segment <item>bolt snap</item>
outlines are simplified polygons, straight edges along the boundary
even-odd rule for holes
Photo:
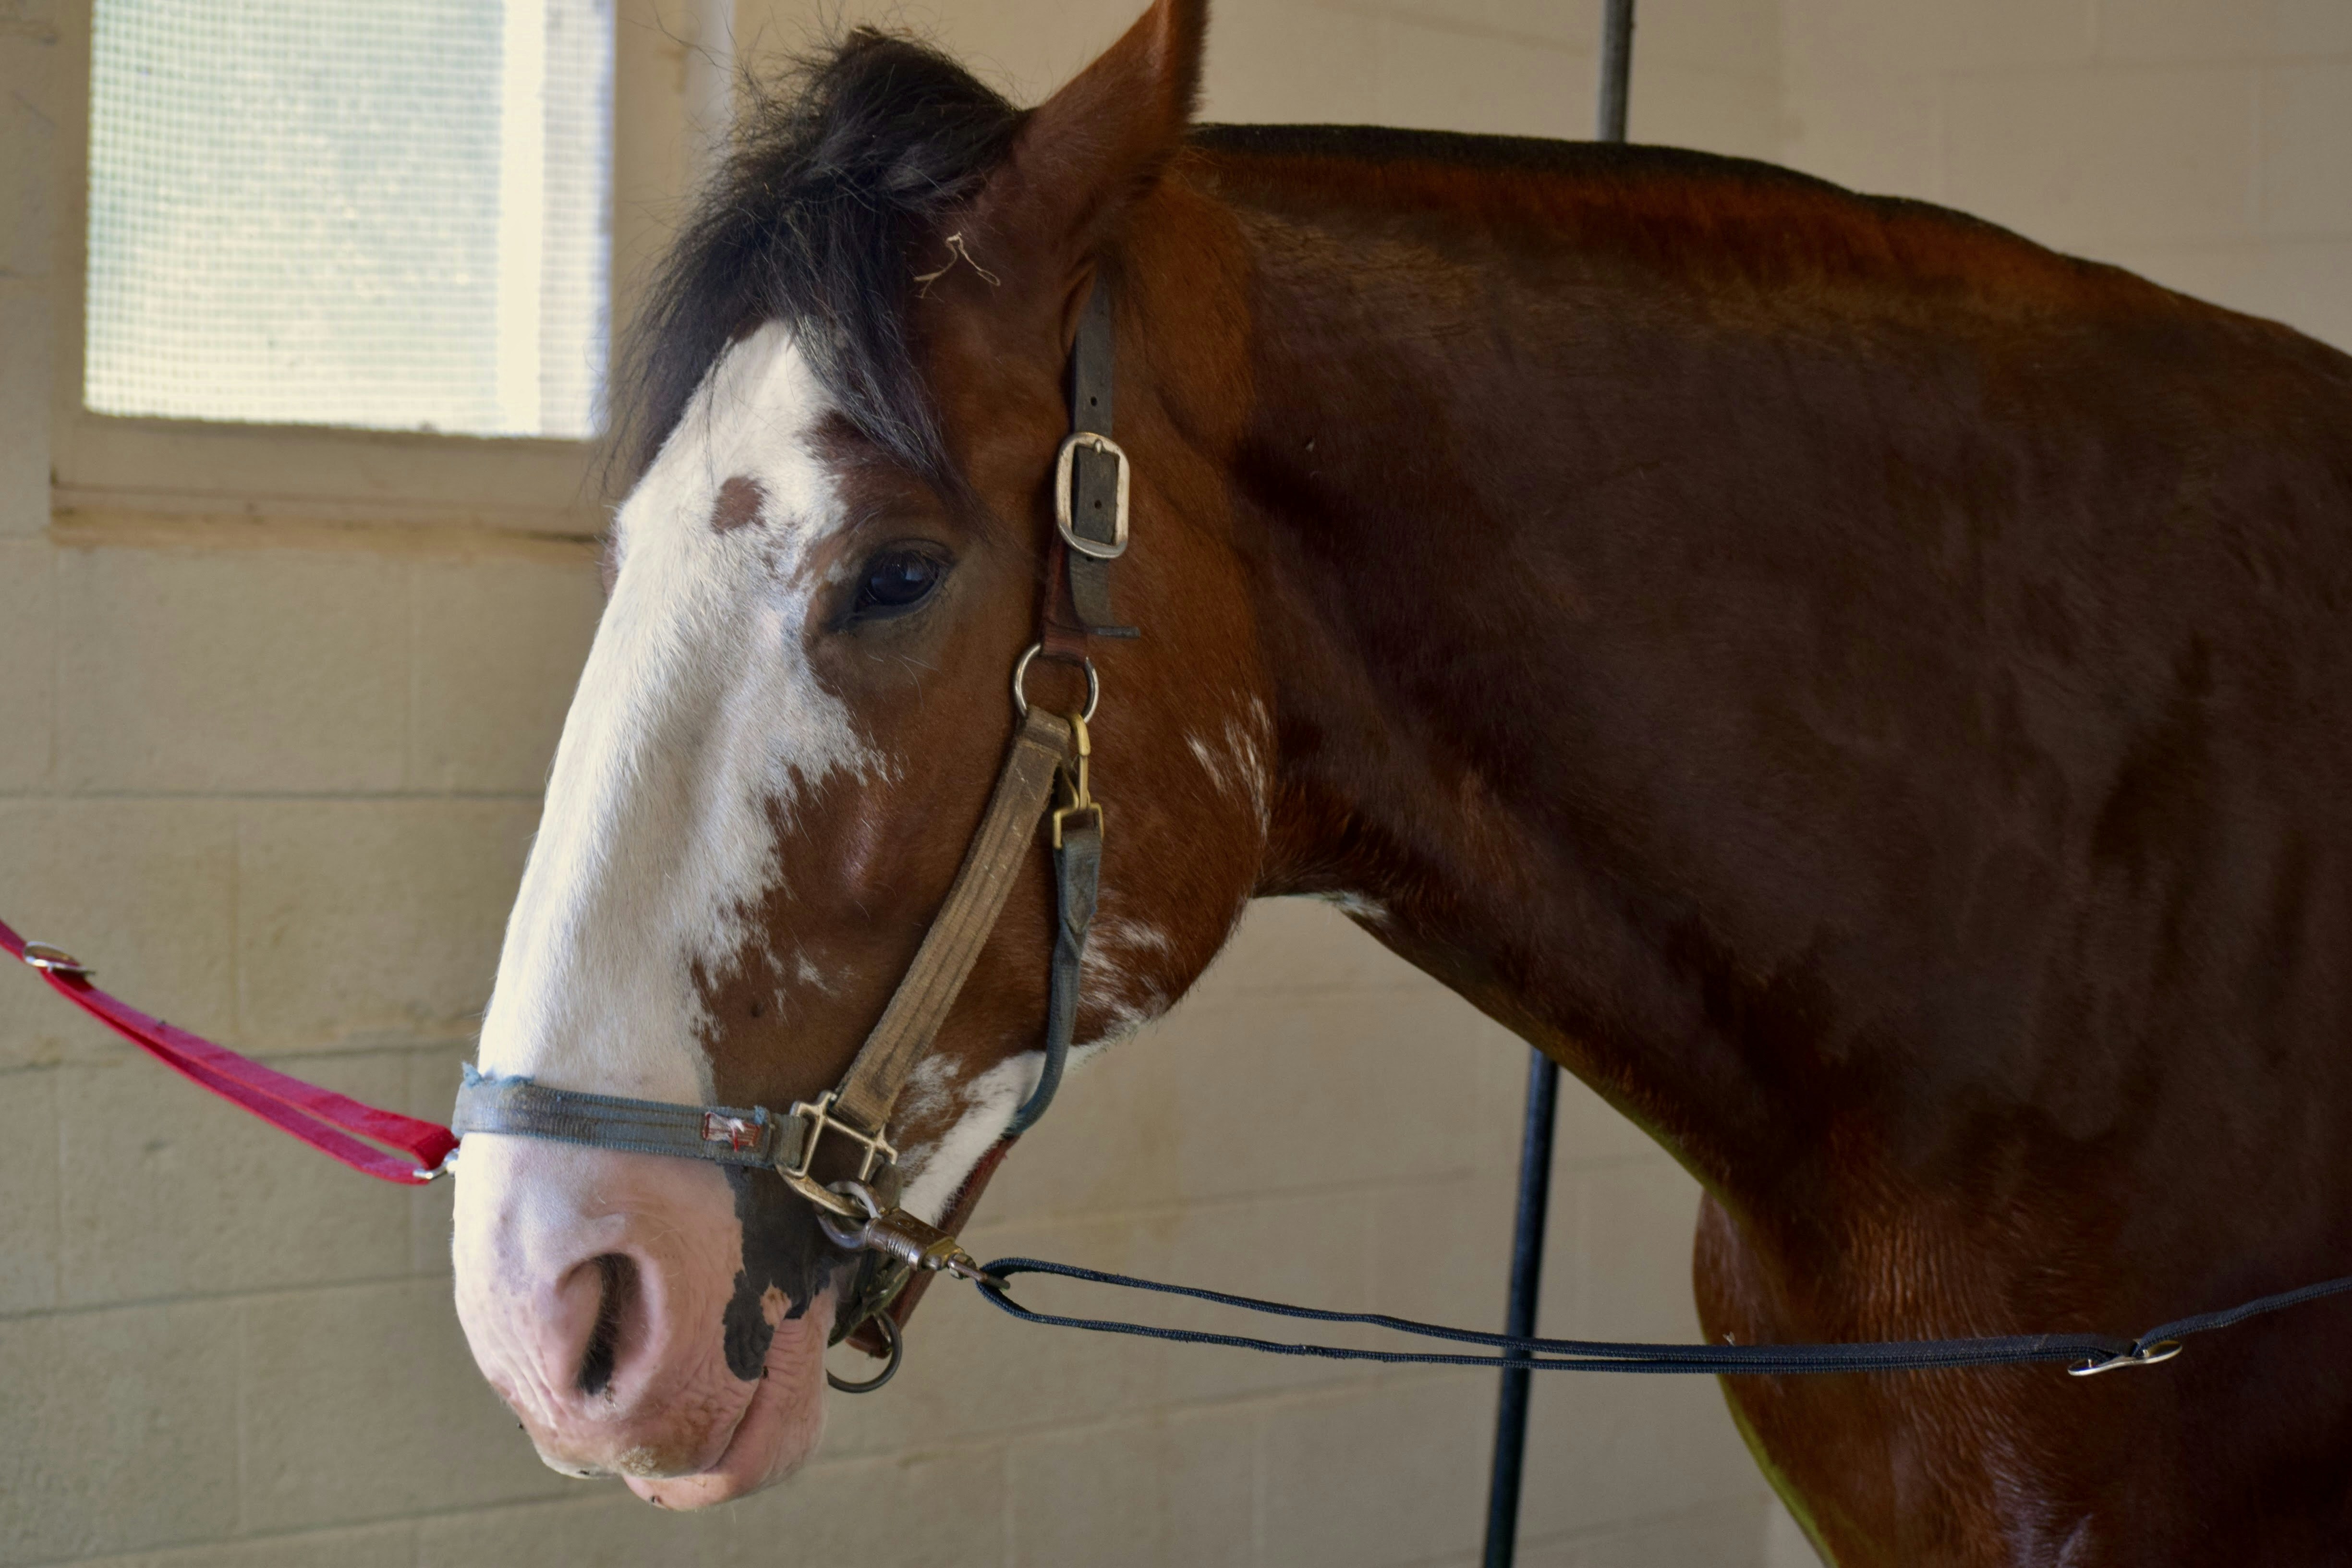
[[[2169,1360],[2180,1352],[2182,1346],[2178,1340],[2164,1340],[2144,1346],[2135,1346],[2103,1359],[2091,1359],[2072,1364],[2067,1369],[2070,1375],[2080,1377],[2095,1375],[2122,1367],[2152,1365]]]

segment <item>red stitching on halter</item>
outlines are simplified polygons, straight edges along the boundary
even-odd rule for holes
[[[707,1142],[726,1143],[730,1150],[740,1151],[757,1147],[766,1129],[744,1118],[720,1115],[715,1112],[704,1112],[701,1137]]]
[[[384,1181],[420,1185],[443,1172],[458,1142],[447,1127],[368,1105],[300,1080],[131,1007],[89,982],[86,970],[37,964],[51,987],[103,1024],[186,1078],[353,1169]],[[0,949],[22,961],[29,944],[15,931],[0,921]],[[402,1152],[400,1156],[361,1142],[361,1137]]]

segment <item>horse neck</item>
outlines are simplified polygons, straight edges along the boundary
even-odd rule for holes
[[[1738,1203],[1759,1172],[1789,1173],[1823,1128],[1790,1078],[1872,1000],[1839,994],[1802,946],[1843,911],[1816,831],[1793,828],[1744,784],[1780,766],[1758,736],[1759,686],[1713,682],[1687,648],[1728,629],[1707,624],[1720,605],[1680,580],[1714,551],[1746,548],[1704,484],[1683,477],[1733,430],[1751,443],[1777,389],[1696,343],[1687,287],[1608,256],[1529,259],[1503,218],[1427,226],[1413,251],[1383,243],[1397,219],[1338,209],[1244,214],[1255,255],[1258,410],[1234,469],[1234,513],[1276,696],[1279,793],[1262,892],[1333,897],[1385,943],[1537,1044],[1647,1128],[1718,1193]]]
[[[2347,479],[2308,431],[2352,418],[2352,364],[2331,351],[1926,207],[1857,198],[1792,176],[1652,152],[1590,176],[1236,159],[1217,171],[1247,261],[1250,407],[1226,479],[1276,727],[1273,810],[1260,892],[1332,897],[1381,940],[1575,1070],[1698,1174],[1789,1279],[1876,1278],[1857,1249],[1951,1246],[1981,1260],[1969,1194],[2036,1226],[2012,1233],[2013,1261],[2109,1247],[2122,1220],[2168,1195],[2180,1214],[2262,1172],[2282,1237],[2310,1220],[2298,1194],[2345,1191],[2346,1144],[2311,1131],[2347,1101],[2344,875],[2310,847],[2347,841],[2352,659],[2340,635]],[[2143,1244],[2126,1279],[2211,1251]]]

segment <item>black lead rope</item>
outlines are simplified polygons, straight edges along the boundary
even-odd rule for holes
[[[1778,1345],[1692,1345],[1527,1338],[1429,1324],[1383,1314],[1330,1311],[1016,1257],[986,1264],[981,1294],[1016,1318],[1034,1323],[1188,1343],[1218,1345],[1282,1355],[1398,1364],[1486,1366],[1588,1372],[1770,1375],[1928,1370],[2064,1362],[2079,1375],[2168,1360],[2189,1335],[2233,1326],[2248,1319],[2352,1290],[2351,1276],[2253,1300],[2238,1307],[2168,1321],[2131,1341],[2086,1332],[1977,1337],[1952,1340]],[[1091,1283],[1192,1299],[1272,1316],[1328,1323],[1364,1325],[1502,1352],[1499,1355],[1381,1351],[1275,1341],[1035,1311],[1012,1300],[1005,1282],[1024,1273],[1051,1275]]]

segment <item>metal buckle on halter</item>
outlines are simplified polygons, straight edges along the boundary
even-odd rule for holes
[[[785,1183],[819,1207],[821,1218],[827,1214],[855,1220],[863,1217],[858,1206],[815,1181],[810,1173],[825,1131],[837,1131],[863,1150],[856,1181],[861,1184],[871,1181],[879,1170],[895,1164],[898,1152],[879,1131],[869,1134],[851,1122],[830,1115],[838,1100],[837,1092],[828,1091],[815,1102],[795,1102],[785,1116],[775,1168]]]
[[[62,949],[46,942],[27,941],[21,960],[29,966],[49,973],[86,977],[95,973],[94,968],[84,964]]]
[[[1073,549],[1094,559],[1112,560],[1127,552],[1129,537],[1130,462],[1122,448],[1107,436],[1081,430],[1065,438],[1057,453],[1054,488],[1056,525],[1062,539]],[[1112,537],[1108,542],[1083,536],[1075,530],[1076,453],[1083,447],[1115,459],[1116,479]]]
[[[2137,1345],[2102,1359],[2090,1359],[2068,1365],[2068,1374],[2078,1377],[2095,1375],[2122,1367],[2154,1365],[2168,1360],[2179,1353],[2182,1348],[2179,1340],[2161,1340],[2147,1345]]]

